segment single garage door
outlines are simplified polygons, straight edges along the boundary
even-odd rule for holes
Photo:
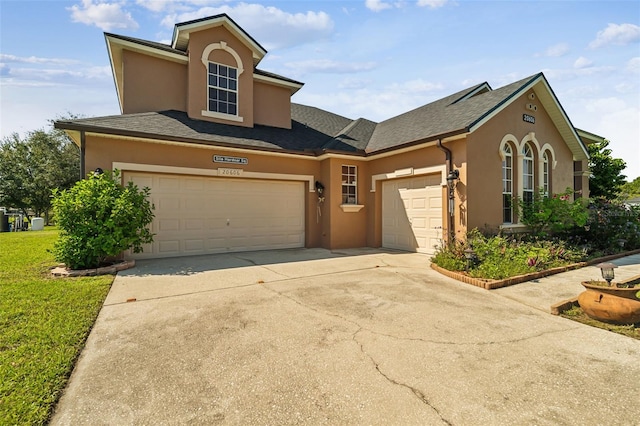
[[[232,179],[134,172],[127,172],[123,175],[127,181],[131,180],[140,187],[150,187],[151,199],[155,206],[152,232],[156,234],[153,243],[145,247],[143,254],[133,254],[133,258],[155,258],[229,252],[303,247],[305,235],[304,218],[304,182]]]
[[[382,184],[382,247],[433,254],[442,237],[442,192],[440,175],[427,175],[418,177],[386,181]]]

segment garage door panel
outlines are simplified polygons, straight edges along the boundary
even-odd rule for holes
[[[131,180],[140,187],[147,186],[151,188],[150,200],[155,204],[155,219],[150,228],[155,234],[154,243],[146,246],[142,254],[132,256],[138,258],[162,257],[263,249],[303,247],[305,231],[304,222],[304,183],[298,182],[265,181],[188,176],[125,172],[125,180]]]
[[[169,231],[180,231],[180,221],[177,219],[161,219],[156,221],[157,227],[154,231],[159,233],[161,232],[163,233]]]
[[[382,223],[383,230],[382,235],[384,247],[413,251],[432,253],[441,236],[439,230],[442,224],[442,194],[439,175],[433,176],[423,176],[383,182]]]

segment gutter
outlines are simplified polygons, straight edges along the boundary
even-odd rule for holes
[[[455,237],[455,188],[456,184],[455,182],[459,177],[459,171],[453,168],[452,154],[451,150],[444,146],[441,139],[437,139],[437,147],[445,153],[445,159],[447,163],[447,168],[448,170],[446,180],[447,180],[448,200],[447,231],[448,229],[447,243],[450,244],[454,241]]]

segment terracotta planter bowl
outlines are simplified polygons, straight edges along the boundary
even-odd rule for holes
[[[640,288],[628,288],[604,287],[584,282],[581,283],[587,290],[578,296],[578,302],[583,311],[590,317],[599,321],[613,324],[626,325],[640,323],[640,300],[637,295],[640,294]]]

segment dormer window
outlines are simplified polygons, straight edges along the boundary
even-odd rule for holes
[[[208,62],[208,111],[216,113],[227,114],[237,116],[238,110],[238,72],[237,68],[212,62]]]

